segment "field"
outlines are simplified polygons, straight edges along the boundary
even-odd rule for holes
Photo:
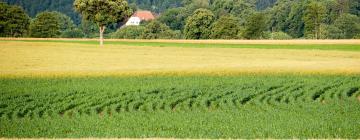
[[[38,40],[32,39],[12,40],[2,39],[0,45],[0,137],[11,138],[207,138],[334,138],[360,139],[360,68],[360,44],[358,40],[344,41],[312,41],[306,43],[302,41],[284,42],[250,41],[179,41],[157,40],[153,41],[131,40],[111,40],[101,49],[94,40]]]

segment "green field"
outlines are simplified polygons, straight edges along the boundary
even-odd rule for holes
[[[106,41],[105,44],[110,45],[127,46],[131,46],[154,47],[169,47],[202,48],[244,48],[267,49],[298,49],[303,50],[301,49],[309,50],[307,49],[314,50],[333,50],[356,51],[360,51],[360,44],[315,44],[311,45],[301,44],[291,44],[293,43],[285,44],[269,44],[265,45],[259,44],[246,44],[226,43],[226,41],[223,43],[216,43],[218,44],[210,43],[181,43],[177,41],[172,42],[154,41],[143,41],[145,42],[128,41],[124,40],[126,41]],[[75,43],[79,44],[98,45],[98,41],[92,41],[70,40],[21,40],[24,42],[36,42],[63,43]]]
[[[67,78],[30,78],[4,79],[0,80],[1,90],[1,97],[0,114],[1,118],[0,135],[7,137],[166,137],[189,138],[359,138],[360,124],[360,105],[359,100],[360,76],[306,76],[284,75],[272,76],[258,75],[243,75],[241,76],[163,76],[127,77]]]
[[[102,48],[98,47],[94,41],[52,41],[38,40],[17,41],[1,40],[0,52],[0,138],[197,138],[259,138],[298,138],[302,139],[319,138],[331,138],[360,139],[360,58],[359,45],[255,45],[233,44],[208,44],[165,42],[146,43],[142,42],[109,42]]]

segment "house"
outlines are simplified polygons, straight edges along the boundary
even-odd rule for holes
[[[155,16],[149,11],[138,11],[134,13],[128,20],[125,25],[128,26],[133,25],[137,26],[140,25],[141,20],[142,21],[149,21],[155,19]]]

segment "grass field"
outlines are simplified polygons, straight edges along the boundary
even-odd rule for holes
[[[62,40],[0,40],[0,137],[11,138],[178,138],[297,138],[305,139],[314,138],[337,138],[360,139],[360,90],[360,45],[356,43],[318,43],[314,41],[313,45],[305,43],[283,44],[264,44],[233,42],[198,42],[158,41],[152,42],[127,40],[108,42],[102,49],[93,41]]]

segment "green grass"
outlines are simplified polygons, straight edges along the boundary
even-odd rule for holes
[[[360,92],[360,75],[354,75],[254,75],[226,76],[208,76],[204,75],[192,76],[158,76],[128,77],[91,77],[73,78],[69,77],[57,78],[0,78],[0,137],[46,137],[50,138],[79,137],[122,137],[141,138],[145,137],[208,138],[353,138],[360,138],[360,104],[359,100]]]
[[[301,49],[310,50],[331,50],[352,51],[360,51],[360,45],[352,44],[353,45],[339,44],[328,44],[298,45],[278,45],[274,44],[274,45],[269,44],[265,45],[259,44],[224,44],[202,43],[181,43],[153,42],[139,42],[119,41],[105,41],[105,44],[110,45],[124,45],[129,46],[158,47],[180,47],[201,48],[245,48],[266,49],[298,49],[303,50]],[[84,44],[99,45],[98,41],[92,41],[70,40],[22,40],[25,42],[47,42],[68,43],[75,43]],[[13,41],[17,41],[19,40],[15,40]]]

